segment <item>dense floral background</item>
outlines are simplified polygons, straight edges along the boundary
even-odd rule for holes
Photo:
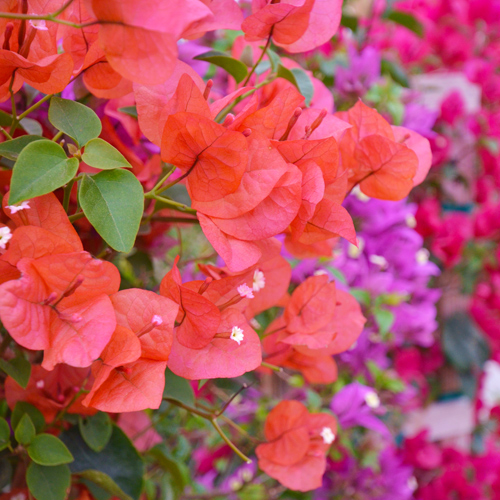
[[[0,0],[0,357],[0,500],[185,499],[500,500],[500,0],[133,0]]]

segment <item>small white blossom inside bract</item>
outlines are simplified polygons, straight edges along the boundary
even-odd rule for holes
[[[254,293],[259,291],[265,287],[265,277],[263,272],[259,270],[254,271],[253,282],[253,289]]]
[[[388,268],[388,263],[384,256],[373,254],[369,256],[369,261],[374,264],[379,266],[382,270],[384,270]]]
[[[243,284],[237,287],[237,290],[239,294],[242,298],[254,298],[253,291],[250,287],[248,287],[246,283]]]
[[[151,322],[155,325],[157,326],[162,324],[163,322],[163,321],[162,317],[158,315],[154,315]]]
[[[6,226],[2,227],[0,227],[0,248],[5,249],[7,244],[12,237],[12,234],[10,228]]]
[[[416,252],[415,256],[416,262],[420,265],[424,265],[428,263],[430,254],[428,250],[425,248],[421,248]]]
[[[6,207],[11,211],[12,215],[13,214],[18,212],[22,210],[28,209],[30,208],[29,203],[31,202],[27,201],[23,201],[20,205],[11,205]]]
[[[378,408],[380,405],[380,400],[378,396],[375,392],[371,391],[372,392],[368,392],[365,396],[365,401],[367,405],[371,408]]]
[[[407,226],[411,228],[415,228],[417,224],[417,222],[415,216],[411,214],[408,214],[405,219]]]
[[[320,433],[321,437],[322,437],[325,444],[331,444],[335,439],[335,435],[330,427],[323,427],[323,428]]]
[[[34,28],[41,31],[48,31],[48,27],[46,25],[46,20],[34,19],[29,21],[29,24]]]
[[[232,340],[238,343],[239,346],[242,341],[243,341],[244,337],[244,333],[242,329],[236,326],[235,325],[232,329],[230,337]]]

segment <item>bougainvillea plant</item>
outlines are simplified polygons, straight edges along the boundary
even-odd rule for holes
[[[391,125],[384,116],[361,101],[335,114],[332,96],[324,83],[299,64],[300,56],[328,43],[338,30],[342,14],[341,0],[255,1],[248,5],[230,0],[49,0],[0,0],[0,191],[0,315],[1,325],[0,484],[6,499],[34,498],[38,500],[173,498],[199,494],[185,464],[194,446],[200,476],[214,465],[215,457],[224,458],[242,495],[259,495],[264,480],[280,495],[287,489],[302,491],[318,489],[340,434],[334,408],[282,398],[272,374],[297,374],[311,384],[327,385],[338,379],[335,356],[354,348],[367,322],[357,299],[325,272],[291,283],[291,260],[331,257],[342,240],[361,249],[346,197],[351,191],[380,200],[399,201],[424,180],[431,165],[430,142],[412,129]],[[264,393],[247,432],[233,407],[238,400],[253,405],[258,386]],[[212,457],[201,457],[205,444],[217,448]]]

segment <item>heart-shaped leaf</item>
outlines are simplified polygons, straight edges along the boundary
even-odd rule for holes
[[[102,129],[102,125],[100,119],[94,111],[88,107],[77,102],[52,96],[50,104],[48,116],[50,123],[59,130],[74,139],[80,147],[85,145],[89,141],[99,136]]]
[[[93,176],[85,176],[81,183],[79,191],[79,201],[87,218],[101,236],[113,249],[123,252],[129,252],[132,248],[139,228],[144,206],[144,194],[141,184],[131,172],[119,169],[115,169],[101,172]]]
[[[112,433],[112,428],[111,421],[107,413],[99,412],[98,413],[85,419],[81,417],[79,419],[79,427],[81,435],[89,447],[94,451],[99,452],[107,445]]]
[[[16,381],[19,385],[25,389],[28,385],[31,373],[31,365],[27,359],[21,354],[12,359],[8,361],[0,359],[0,369],[1,369]]]
[[[27,470],[26,477],[27,484],[30,491],[36,500],[65,500],[67,492],[71,483],[71,475],[67,465],[55,466],[48,467],[39,465],[35,463],[31,463]]]
[[[236,82],[239,83],[244,80],[248,73],[246,65],[240,61],[231,57],[223,52],[213,50],[197,56],[193,59],[209,62],[224,69],[235,78]]]
[[[109,170],[117,168],[132,168],[132,166],[118,150],[102,139],[97,138],[89,141],[85,147],[85,150],[82,156],[83,161],[92,167],[104,170]]]
[[[33,461],[39,465],[54,466],[61,465],[73,462],[74,458],[64,443],[60,439],[53,435],[49,434],[39,434],[32,440],[30,445],[28,448],[28,454]]]
[[[75,176],[79,163],[76,158],[67,158],[66,154],[62,147],[54,142],[43,139],[28,144],[20,153],[14,166],[10,189],[9,203],[13,205],[26,200],[49,193],[66,184]]]
[[[31,143],[45,138],[41,136],[35,135],[25,135],[11,140],[6,141],[0,144],[0,155],[8,159],[12,160],[16,160],[21,152],[27,145]]]
[[[36,434],[35,427],[28,414],[24,414],[15,429],[15,437],[17,441],[21,444],[25,446],[31,443]]]

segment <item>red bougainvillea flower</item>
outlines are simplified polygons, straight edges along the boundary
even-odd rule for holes
[[[244,307],[243,303],[249,301],[247,288],[257,295],[262,282],[254,288],[253,278],[254,270],[235,276],[230,275],[214,280],[210,277],[203,281],[193,281],[182,284],[177,264],[177,258],[172,269],[163,279],[160,285],[160,293],[180,305],[171,356],[168,365],[173,372],[182,377],[195,380],[210,378],[233,377],[238,376],[259,366],[262,360],[259,336],[250,326],[240,309]]]
[[[84,0],[87,11],[91,13],[102,23],[99,27],[99,42],[111,67],[121,75],[130,80],[145,83],[155,84],[163,82],[172,73],[177,57],[176,42],[192,24],[207,19],[213,19],[213,12],[199,0],[163,0],[159,2],[155,0],[112,0],[104,2],[97,0]]]
[[[266,420],[264,430],[267,443],[261,444],[256,448],[259,466],[262,470],[288,488],[300,491],[308,491],[320,487],[322,483],[322,477],[326,468],[326,453],[336,436],[337,424],[335,419],[332,415],[324,413],[311,414],[302,403],[295,401],[282,401],[270,412]]]
[[[46,94],[61,92],[68,85],[73,69],[73,62],[69,54],[58,54],[57,47],[57,26],[54,22],[48,24],[15,20],[1,19],[0,24],[0,33],[4,33],[2,47],[0,51],[0,102],[6,100],[10,95],[9,89],[13,76],[12,89],[15,93],[26,83],[40,91]],[[5,12],[41,15],[51,12],[61,7],[64,2],[56,0],[45,2],[28,1],[24,2],[2,2],[1,10]]]
[[[346,130],[339,144],[342,161],[342,170],[347,172],[349,180],[348,186],[349,190],[358,183],[363,193],[374,198],[397,201],[407,196],[409,192],[415,184],[421,182],[430,167],[427,140],[415,133],[407,134],[406,130],[396,129],[397,137],[388,122],[376,111],[358,101],[355,106],[346,112],[336,113],[341,118],[353,126]]]
[[[232,273],[226,268],[219,268],[208,265],[199,265],[200,270],[207,276],[217,280],[229,277],[240,278],[251,287],[254,297],[250,300],[243,300],[232,307],[236,307],[244,313],[247,319],[251,319],[260,313],[279,304],[282,299],[286,296],[291,277],[291,267],[287,260],[280,255],[281,246],[278,240],[274,238],[269,240],[263,251],[262,257],[255,265],[241,273]]]
[[[69,253],[83,250],[81,241],[69,220],[62,206],[53,193],[51,193],[22,203],[16,206],[8,206],[8,193],[3,200],[3,208],[5,213],[12,220],[11,227],[17,226],[13,231],[8,227],[0,228],[3,235],[0,239],[0,253],[5,249],[0,258],[0,284],[20,277],[20,271],[15,267],[22,258],[36,258],[59,253]]]
[[[80,239],[75,229],[69,220],[67,215],[61,204],[53,193],[34,198],[15,207],[8,206],[8,193],[3,200],[3,209],[6,215],[12,220],[16,227],[27,226],[34,226],[39,227],[51,232],[64,239],[73,249],[73,251],[82,251],[83,247]],[[19,210],[24,204],[29,204],[26,208]]]
[[[149,291],[138,289],[127,289],[110,296],[116,315],[117,327],[98,360],[91,366],[95,381],[83,404],[97,409],[116,413],[142,410],[148,408],[157,409],[161,403],[164,386],[164,373],[172,345],[174,324],[178,311],[178,305],[171,300]]]
[[[238,130],[243,127],[243,131],[231,130],[213,121],[209,107],[199,89],[187,75],[181,78],[176,91],[166,105],[166,109],[174,111],[166,120],[162,141],[162,159],[180,169],[186,179],[186,185],[204,233],[231,271],[240,272],[255,264],[262,257],[261,243],[285,230],[296,215],[300,205],[302,174],[298,168],[285,162],[261,131],[250,129],[238,121]],[[179,108],[189,110],[177,112]],[[271,129],[262,131],[272,133]],[[233,128],[237,128],[235,120]]]
[[[45,351],[42,367],[51,370],[58,363],[65,363],[71,366],[84,367],[89,366],[100,354],[110,338],[116,324],[109,295],[118,290],[120,279],[118,270],[110,263],[94,259],[85,251],[64,254],[48,255],[37,259],[23,258],[17,263],[17,267],[22,273],[19,279],[5,282],[0,287],[0,317],[4,325],[16,342],[29,349]]]
[[[210,343],[202,349],[190,349],[182,345],[174,338],[171,356],[168,365],[171,370],[178,375],[191,380],[237,377],[260,366],[262,360],[260,339],[257,334],[251,327],[242,313],[234,308],[229,308],[222,311],[218,331]]]
[[[266,361],[279,366],[300,370],[309,381],[316,383],[326,383],[334,381],[337,375],[336,367],[331,355],[346,351],[354,343],[360,334],[366,321],[356,300],[347,292],[336,290],[334,282],[329,282],[326,274],[308,278],[294,292],[282,316],[269,325],[264,343],[264,350],[268,355]]]
[[[38,365],[33,365],[28,385],[25,390],[9,376],[5,382],[5,396],[9,406],[12,410],[18,401],[22,401],[32,404],[40,410],[48,423],[52,422],[58,413],[70,404],[66,412],[87,415],[95,413],[95,410],[86,408],[80,403],[84,397],[83,393],[73,402],[75,396],[85,383],[84,388],[89,389],[91,384],[89,368],[76,368],[63,364],[59,364],[51,371],[47,371]]]
[[[297,53],[311,50],[330,40],[336,32],[340,22],[342,6],[342,0],[304,0],[292,3],[282,2],[269,2],[265,0],[252,0],[252,15],[246,18],[241,27],[245,33],[247,41],[255,41],[265,39],[271,35],[275,44],[292,53]]]

